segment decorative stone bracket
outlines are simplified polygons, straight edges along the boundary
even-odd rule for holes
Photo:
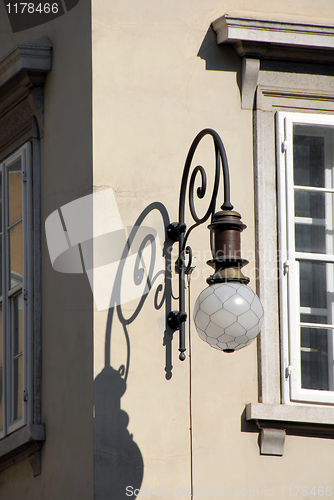
[[[260,438],[259,442],[261,455],[269,455],[282,456],[283,454],[286,433],[285,429],[261,428],[260,434]]]
[[[242,63],[242,87],[241,89],[242,109],[253,109],[254,99],[257,86],[260,68],[260,59],[251,59],[244,56]]]
[[[242,109],[252,109],[257,85],[260,67],[260,60],[265,59],[313,63],[332,64],[334,49],[334,26],[327,25],[325,20],[312,21],[308,19],[292,21],[283,15],[274,20],[265,19],[264,14],[262,19],[256,18],[249,13],[243,12],[235,12],[221,17],[212,23],[213,28],[217,36],[217,44],[232,44],[238,54],[243,60],[241,97],[242,97]]]

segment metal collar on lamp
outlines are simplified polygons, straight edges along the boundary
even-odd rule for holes
[[[239,213],[232,211],[222,211],[213,215],[212,222],[208,227],[214,233],[214,258],[206,263],[214,268],[215,273],[206,280],[209,285],[199,296],[195,304],[193,317],[197,331],[201,339],[207,342],[214,348],[228,352],[233,352],[250,344],[260,332],[263,319],[263,309],[259,299],[252,289],[246,286],[250,282],[249,278],[243,275],[241,268],[249,262],[241,257],[241,232],[247,227],[241,221],[241,217]]]

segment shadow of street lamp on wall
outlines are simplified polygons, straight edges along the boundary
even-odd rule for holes
[[[185,324],[187,317],[185,310],[185,277],[192,272],[192,249],[187,244],[190,233],[198,226],[203,224],[211,217],[211,223],[208,227],[210,231],[210,243],[213,258],[207,262],[214,269],[214,273],[207,279],[208,287],[200,293],[195,304],[193,317],[197,331],[201,339],[209,343],[211,347],[230,353],[249,345],[259,334],[263,320],[263,307],[258,297],[252,289],[247,286],[250,280],[240,270],[249,262],[241,257],[241,233],[246,227],[241,221],[241,215],[233,209],[230,199],[229,169],[225,149],[220,137],[213,129],[203,129],[194,140],[187,155],[181,183],[179,206],[179,221],[169,225],[167,231],[170,239],[179,244],[179,249],[176,269],[179,275],[179,310],[170,312],[167,319],[169,325],[174,331],[179,330],[179,360],[185,360]],[[196,212],[194,202],[195,179],[199,175],[201,179],[201,186],[197,188],[197,198],[203,198],[206,192],[206,174],[203,166],[196,166],[192,172],[189,183],[189,208],[194,224],[187,229],[185,222],[185,205],[190,168],[196,149],[202,138],[208,135],[212,137],[215,150],[215,176],[213,190],[209,206],[204,216],[200,219]],[[221,211],[215,212],[216,202],[220,179],[221,166],[223,171],[224,199]]]

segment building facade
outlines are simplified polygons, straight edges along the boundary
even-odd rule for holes
[[[14,25],[6,4],[0,4],[0,122],[2,295],[1,299],[0,498],[5,500],[124,499],[129,498],[237,496],[267,498],[332,496],[334,487],[334,344],[334,243],[333,239],[334,151],[334,7],[332,3],[255,1],[115,2],[81,0],[59,4],[55,19],[40,22],[36,5],[30,25]],[[184,362],[179,360],[178,331],[173,332],[167,316],[178,308],[177,246],[167,229],[178,219],[180,186],[186,158],[194,137],[205,128],[216,130],[224,143],[230,168],[231,201],[247,227],[242,233],[242,257],[250,261],[243,271],[262,301],[264,316],[260,337],[241,350],[232,338],[224,337],[232,354],[211,347],[197,335],[192,310],[212,271],[205,262],[211,259],[208,219],[189,234],[193,270],[185,278],[186,346]],[[193,189],[198,219],[204,218],[214,190],[215,151],[211,137],[204,137],[196,151],[191,169],[201,164],[208,174],[205,194],[199,168]],[[186,227],[195,223],[188,202],[190,178],[186,190]],[[224,201],[222,178],[216,200],[216,211]],[[220,342],[209,334],[209,318],[202,328],[216,348]]]

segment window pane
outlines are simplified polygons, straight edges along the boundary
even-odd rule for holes
[[[295,224],[295,243],[296,251],[314,253],[326,253],[326,232],[324,226],[320,226],[304,224]]]
[[[23,357],[22,355],[17,358],[13,360],[13,374],[12,372],[13,380],[12,378],[13,384],[13,393],[12,395],[13,399],[13,407],[12,422],[22,417],[23,415]]]
[[[328,305],[328,300],[332,301],[331,295],[327,289],[326,271],[333,273],[333,264],[327,264],[322,262],[306,261],[300,261],[300,306],[303,307],[318,308],[327,309]]]
[[[314,323],[325,324],[330,323],[328,320],[328,316],[317,315],[311,314],[305,314],[305,313],[300,315],[300,322],[305,323]]]
[[[310,328],[301,328],[301,370],[302,388],[318,390],[329,390],[328,363],[328,333],[332,333],[330,330],[326,330]]]
[[[9,253],[10,263],[9,267],[10,271],[10,288],[12,288],[23,281],[23,256],[22,233],[22,223],[21,221],[9,230],[9,243],[10,251]]]
[[[325,219],[325,193],[321,193],[309,191],[303,191],[296,189],[295,192],[295,217],[305,217],[312,218]]]
[[[293,150],[294,172],[294,185],[321,187],[325,187],[325,173],[324,152],[325,138],[320,136],[307,135],[314,131],[315,134],[319,134],[320,126],[308,126],[294,125],[294,146]]]
[[[22,218],[22,190],[21,167],[21,158],[13,164],[8,168],[8,207],[9,213],[8,222],[9,226]]]
[[[22,353],[23,349],[23,299],[22,294],[16,296],[12,299],[13,301],[13,314],[12,318],[13,324],[13,328],[12,332],[13,336],[13,356],[17,356],[18,354]]]

